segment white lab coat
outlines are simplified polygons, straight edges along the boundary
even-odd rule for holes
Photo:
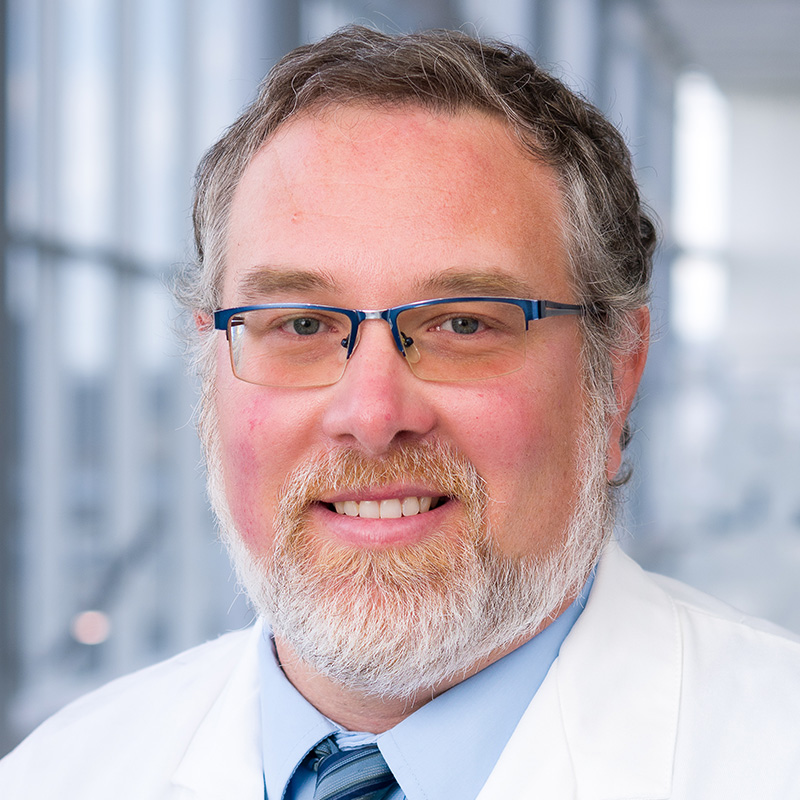
[[[751,619],[675,581],[645,574],[613,544],[602,559],[589,601],[479,796],[479,800],[787,800],[800,797],[800,640],[764,622]],[[231,634],[151,668],[113,682],[57,714],[0,763],[0,799],[11,800],[263,800],[258,696],[257,629]]]

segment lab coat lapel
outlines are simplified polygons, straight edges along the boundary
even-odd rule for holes
[[[173,785],[176,789],[176,797],[196,798],[200,800],[263,800],[264,796],[260,722],[258,650],[258,637],[262,635],[262,627],[259,623],[254,629],[239,663],[194,734],[180,763],[173,776]]]
[[[670,796],[681,687],[682,646],[676,611],[670,598],[612,543],[601,561],[587,607],[564,643],[557,658],[479,796],[479,800],[499,800],[506,797],[595,800],[656,800]]]

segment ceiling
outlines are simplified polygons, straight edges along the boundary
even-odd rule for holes
[[[758,92],[800,93],[800,0],[657,0],[661,15],[672,27],[683,45],[688,62],[711,73],[722,88],[729,91]]]

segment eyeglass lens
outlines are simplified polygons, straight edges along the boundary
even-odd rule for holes
[[[421,379],[436,381],[467,381],[499,376],[519,369],[525,359],[525,315],[521,308],[513,304],[493,301],[461,301],[405,309],[398,315],[397,325],[410,369]],[[285,307],[244,311],[230,319],[229,338],[234,372],[238,378],[256,384],[276,386],[322,386],[335,383],[344,373],[351,322],[347,316],[332,311]]]

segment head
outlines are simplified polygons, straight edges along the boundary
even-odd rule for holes
[[[197,318],[198,360],[204,388],[200,430],[208,453],[210,491],[244,581],[256,603],[303,657],[338,680],[376,692],[416,691],[408,675],[421,672],[428,686],[492,655],[474,650],[478,640],[494,651],[533,632],[575,593],[613,525],[613,487],[624,478],[620,457],[628,438],[626,417],[644,360],[647,295],[655,229],[640,204],[627,150],[618,132],[596,110],[511,47],[447,31],[392,37],[355,26],[287,55],[269,74],[257,98],[206,156],[199,169],[194,213],[197,260],[184,274],[178,293]],[[330,388],[293,390],[237,386],[207,319],[216,308],[241,304],[242,277],[267,262],[292,275],[293,301],[379,309],[432,296],[409,295],[425,284],[447,292],[448,280],[468,289],[492,281],[537,292],[526,296],[585,305],[583,317],[540,322],[549,330],[527,356],[543,360],[544,369],[458,386],[418,383],[409,373],[375,381],[385,368],[366,351],[380,335],[370,327],[340,383]],[[413,536],[371,545],[318,534],[328,524],[320,506],[357,494],[380,497],[384,486],[445,497],[434,536],[424,525]],[[400,678],[393,655],[412,630],[426,641]],[[479,275],[456,263],[466,240]],[[291,435],[272,436],[291,413]],[[517,478],[501,466],[511,459]],[[360,372],[372,379],[356,387]]]

